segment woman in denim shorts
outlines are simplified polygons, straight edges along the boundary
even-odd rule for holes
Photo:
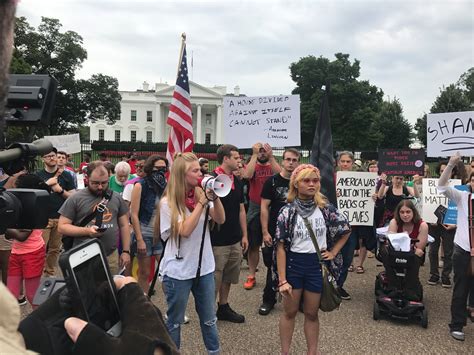
[[[323,258],[335,276],[339,277],[342,264],[342,258],[340,251],[350,235],[350,227],[347,220],[320,192],[320,174],[319,169],[309,164],[303,164],[296,168],[291,176],[287,204],[281,209],[278,217],[274,242],[274,285],[283,297],[283,307],[284,311],[280,319],[280,329],[281,351],[283,355],[289,353],[295,323],[295,319],[299,306],[301,297],[304,296],[304,331],[306,338],[308,355],[318,353],[319,324],[318,313],[323,283],[320,263],[313,243],[303,218],[307,218],[311,225]]]
[[[165,174],[167,171],[168,163],[166,159],[158,155],[151,155],[145,162],[144,170],[145,176],[136,182],[133,188],[132,193],[130,211],[131,209],[131,219],[134,232],[132,242],[136,247],[136,251],[139,268],[138,273],[138,283],[146,293],[147,292],[151,261],[153,254],[156,258],[159,263],[163,248],[159,237],[154,237],[154,232],[155,218],[157,215],[157,206],[166,186],[166,181]]]

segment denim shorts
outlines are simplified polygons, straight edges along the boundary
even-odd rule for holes
[[[152,236],[142,235],[144,241],[146,245],[146,256],[148,257],[154,255],[161,255],[163,251],[163,246],[161,241],[157,241],[159,242],[155,244],[153,244],[153,238]],[[132,233],[132,242],[131,251],[132,255],[136,256],[138,255],[137,246],[137,242],[136,238],[135,233]]]
[[[322,292],[322,272],[318,257],[316,253],[306,254],[308,253],[296,253],[289,251],[286,258],[286,279],[293,289],[303,289],[311,292],[320,293]]]

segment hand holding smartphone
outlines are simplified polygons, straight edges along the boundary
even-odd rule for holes
[[[61,256],[59,262],[68,287],[70,292],[75,294],[73,308],[76,316],[101,328],[109,334],[116,337],[121,334],[121,328],[120,313],[117,300],[115,285],[109,270],[106,257],[102,247],[98,239],[91,239],[73,248]]]

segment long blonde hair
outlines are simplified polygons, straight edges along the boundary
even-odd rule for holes
[[[187,210],[185,202],[186,196],[186,173],[191,163],[198,160],[195,154],[188,152],[184,153],[178,153],[175,155],[172,167],[170,171],[169,181],[163,195],[167,198],[169,208],[171,212],[171,237],[176,240],[179,234],[179,227],[178,222],[179,220],[184,221],[186,218],[186,210]]]
[[[307,167],[303,167],[303,169],[297,171],[295,170],[290,179],[288,196],[287,199],[288,202],[293,202],[298,195],[298,188],[295,186],[302,180],[309,177],[311,174],[316,173],[319,179],[320,177],[319,170],[312,165]],[[320,187],[316,192],[314,197],[314,201],[317,206],[321,208],[325,207],[327,205],[328,201],[324,195],[320,193]]]

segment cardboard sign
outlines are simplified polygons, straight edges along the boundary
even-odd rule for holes
[[[386,149],[379,150],[378,163],[379,171],[388,175],[403,176],[424,175],[424,161],[425,153],[423,149],[408,149],[404,150]]]
[[[463,112],[458,112],[431,114],[427,114],[427,157],[443,157],[452,156],[455,152],[459,151],[462,156],[474,156],[474,111],[467,111]]]
[[[273,147],[301,146],[300,118],[300,100],[299,95],[282,95],[280,96],[252,97],[224,97],[223,104],[223,114],[224,142],[228,144],[233,144],[240,148],[249,148],[257,142],[268,143]]]
[[[435,214],[436,209],[440,206],[448,207],[448,198],[441,194],[439,194],[437,188],[439,179],[429,178],[424,178],[422,181],[422,218],[425,222],[430,223],[437,223],[438,218]],[[448,184],[450,186],[455,186],[461,184],[461,180],[457,179],[451,179]]]
[[[79,134],[72,134],[70,135],[45,136],[44,138],[49,140],[58,151],[63,151],[69,154],[81,152],[81,147],[80,138]]]
[[[452,224],[456,225],[457,223],[457,213],[458,209],[456,203],[451,200],[450,199],[448,203],[448,207],[443,223],[446,224]],[[469,187],[466,185],[457,185],[453,187],[461,191],[465,191],[469,192]]]
[[[355,226],[372,226],[373,224],[375,203],[371,196],[375,193],[377,173],[361,172],[339,171],[337,174],[336,189],[338,209],[345,215],[348,220],[350,225]]]

